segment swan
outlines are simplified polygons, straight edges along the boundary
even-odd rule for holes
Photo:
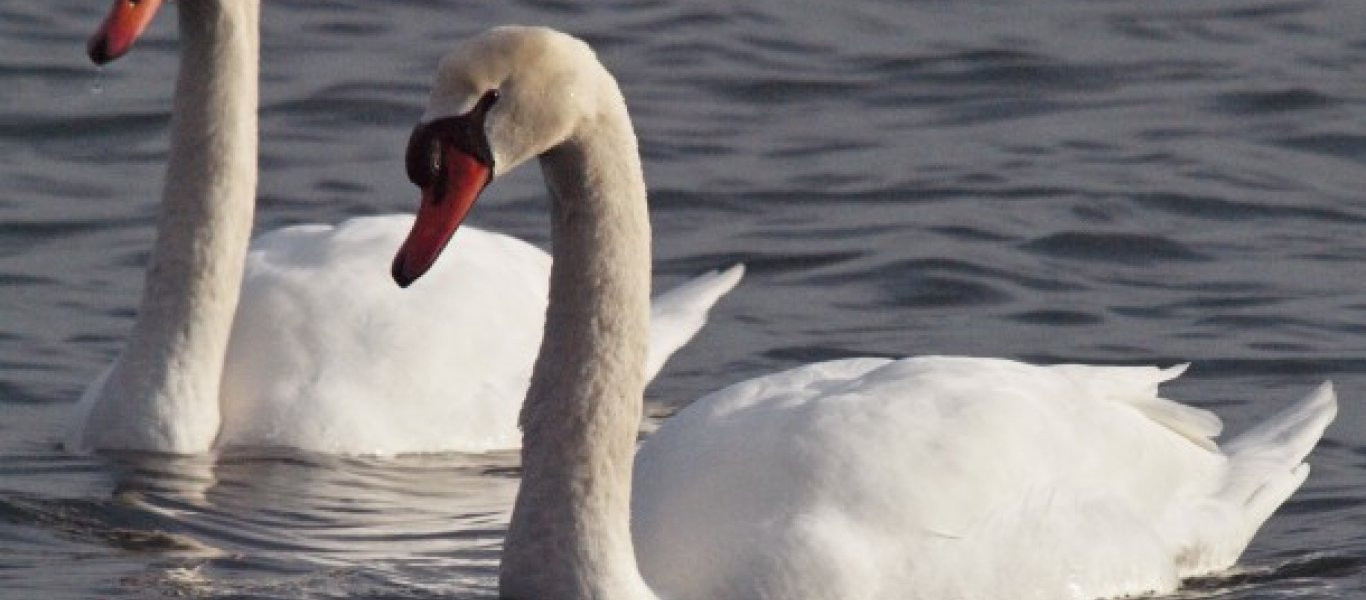
[[[1234,562],[1263,521],[1304,481],[1309,469],[1303,461],[1336,413],[1336,399],[1329,383],[1221,447],[1211,441],[1221,428],[1216,415],[1157,396],[1158,385],[1177,376],[1184,367],[1036,366],[1008,360],[964,357],[861,358],[818,363],[732,385],[701,398],[670,418],[636,450],[647,346],[650,235],[643,178],[633,129],[617,84],[586,43],[549,29],[510,26],[490,30],[459,45],[439,66],[426,112],[410,139],[407,172],[423,196],[413,232],[394,256],[393,277],[403,287],[422,277],[487,183],[536,156],[551,196],[553,255],[546,329],[521,415],[523,476],[505,542],[499,573],[500,597],[511,599],[884,599],[1103,598],[1174,590],[1181,578],[1226,568]]]
[[[384,280],[388,255],[413,224],[408,214],[355,218],[338,225],[302,225],[270,232],[250,242],[256,187],[259,30],[259,1],[183,0],[178,4],[183,54],[172,118],[172,142],[156,237],[138,317],[121,355],[84,392],[70,446],[90,450],[120,449],[189,454],[230,446],[290,446],[321,452],[359,454],[493,450],[517,447],[516,415],[526,388],[543,324],[550,256],[530,244],[496,233],[470,229],[459,237],[473,252],[436,266],[432,284],[405,295]],[[662,320],[651,332],[651,374],[701,327],[709,307],[740,280],[743,267],[706,275],[661,295],[654,308]],[[126,52],[157,10],[160,0],[119,1],[88,47],[92,58],[101,63]]]

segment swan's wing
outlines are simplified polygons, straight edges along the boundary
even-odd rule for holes
[[[1071,378],[1086,396],[1101,401],[1119,402],[1131,406],[1155,422],[1209,450],[1217,449],[1213,441],[1222,431],[1222,421],[1212,412],[1162,398],[1157,395],[1158,385],[1181,375],[1190,365],[1182,364],[1170,368],[1093,366],[1089,365],[1057,365],[1050,368]]]
[[[323,452],[384,454],[454,450],[474,451],[518,446],[516,418],[542,331],[550,261],[548,254],[514,238],[469,227],[459,229],[451,244],[459,250],[441,258],[428,276],[405,291],[389,279],[389,262],[412,224],[410,215],[355,218],[335,227],[316,225],[290,227],[263,235],[252,244],[224,372],[222,445],[285,445]]]
[[[1208,448],[1218,425],[1210,414],[1158,398],[1155,387],[1180,371],[1140,367],[1035,366],[994,359],[925,357],[893,361],[821,363],[738,384],[702,399],[671,418],[642,446],[636,465],[632,524],[642,571],[664,597],[897,597],[897,591],[913,590],[925,597],[1105,597],[1173,589],[1208,545],[1218,544],[1223,556],[1236,556],[1247,541],[1245,501],[1232,501],[1224,491],[1239,459]],[[1293,433],[1256,436],[1293,439],[1305,450],[1321,429],[1321,409],[1306,409],[1285,420],[1309,425],[1266,429]],[[1284,476],[1278,494],[1297,485],[1297,476]]]
[[[722,271],[711,271],[654,297],[651,303],[650,346],[647,367],[647,380],[653,379],[671,355],[690,340],[705,324],[709,310],[720,298],[736,286],[744,275],[744,267],[741,263]]]

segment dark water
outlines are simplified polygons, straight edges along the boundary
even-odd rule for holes
[[[1167,394],[1219,411],[1234,431],[1327,378],[1339,385],[1342,414],[1313,458],[1314,475],[1260,534],[1234,575],[1195,582],[1181,595],[1198,598],[1366,598],[1366,410],[1366,26],[1366,3],[1359,1],[803,1],[550,3],[269,0],[265,8],[260,227],[413,209],[399,156],[437,58],[458,39],[497,23],[550,24],[588,38],[621,80],[635,116],[652,193],[659,284],[740,259],[751,265],[748,278],[649,390],[659,413],[727,383],[807,361],[861,354],[963,353],[1052,361],[1195,364]],[[0,17],[0,598],[372,598],[492,597],[498,548],[517,478],[511,455],[349,459],[281,452],[229,455],[219,460],[70,456],[55,446],[81,388],[116,352],[132,321],[160,185],[175,54],[174,18],[163,15],[132,59],[100,72],[83,60],[83,40],[105,10],[105,1],[6,2]],[[495,187],[472,221],[544,243],[546,223],[538,173],[528,168]]]

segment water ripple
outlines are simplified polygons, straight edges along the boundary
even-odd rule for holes
[[[1021,246],[1025,250],[1049,256],[1084,261],[1096,261],[1135,266],[1145,266],[1168,261],[1201,261],[1209,258],[1174,240],[1161,236],[1121,233],[1110,233],[1106,234],[1074,231],[1051,234],[1026,243]]]

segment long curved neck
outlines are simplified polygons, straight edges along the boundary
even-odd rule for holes
[[[257,0],[181,0],[178,11],[182,48],[172,119],[171,147],[154,249],[150,259],[138,318],[124,351],[105,384],[103,401],[96,405],[85,443],[91,447],[198,453],[211,447],[219,425],[218,390],[252,224],[256,185],[259,36],[259,4]]]
[[[521,600],[594,598],[603,600],[650,597],[636,566],[629,525],[630,485],[633,455],[642,408],[649,319],[650,237],[644,185],[634,134],[619,95],[616,104],[595,120],[579,129],[580,134],[542,156],[542,167],[553,200],[553,263],[545,333],[521,417],[523,432],[523,478],[506,540],[500,571],[500,593],[505,598]]]

